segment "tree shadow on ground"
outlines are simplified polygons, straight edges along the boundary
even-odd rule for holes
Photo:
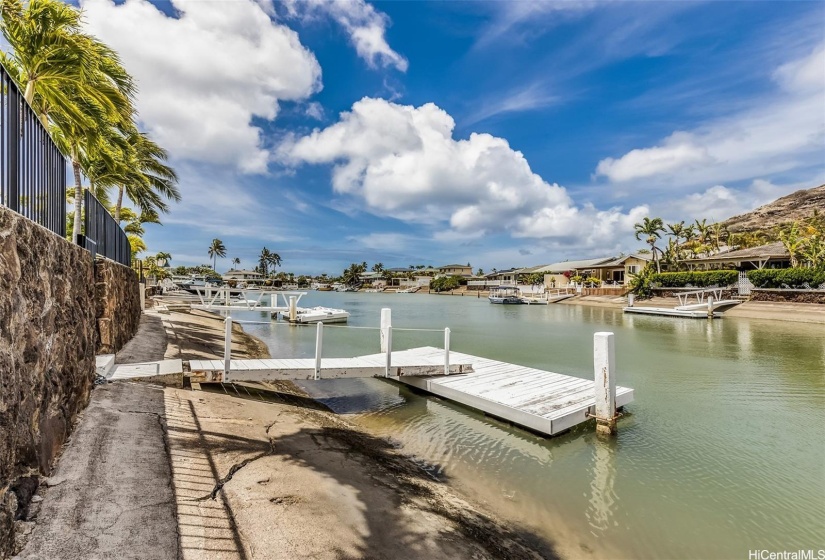
[[[497,522],[453,494],[444,485],[445,477],[435,477],[432,469],[401,455],[389,441],[353,429],[333,415],[325,413],[323,405],[299,395],[263,392],[267,395],[227,388],[227,394],[234,399],[275,402],[295,407],[314,427],[302,427],[297,432],[264,440],[208,431],[198,440],[191,440],[193,451],[205,449],[210,456],[241,454],[254,460],[269,455],[276,456],[292,465],[310,469],[355,492],[367,529],[361,537],[357,552],[337,550],[337,557],[343,560],[358,558],[406,558],[475,557],[500,559],[559,558],[552,544],[530,531],[509,527]],[[325,453],[305,452],[315,448]],[[331,456],[340,455],[340,459],[330,460]],[[420,525],[416,520],[427,521]]]

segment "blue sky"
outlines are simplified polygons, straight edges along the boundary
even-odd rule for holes
[[[284,269],[297,273],[337,273],[351,262],[382,262],[387,266],[465,262],[487,269],[541,264],[572,258],[608,255],[637,248],[631,225],[648,214],[671,221],[696,218],[723,219],[792,191],[825,183],[825,4],[818,2],[329,2],[324,0],[175,2],[85,0],[82,4],[89,29],[118,50],[140,86],[138,105],[143,127],[168,148],[181,177],[183,201],[145,235],[151,252],[169,251],[175,265],[206,263],[209,241],[216,236],[249,268],[264,245],[282,256]]]

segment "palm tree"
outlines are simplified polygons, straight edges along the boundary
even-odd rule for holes
[[[212,240],[211,244],[208,249],[208,253],[209,257],[213,259],[213,271],[217,270],[216,269],[216,257],[225,258],[226,256],[226,248],[223,242],[219,239],[216,238]]]
[[[164,267],[168,266],[168,265],[172,258],[171,254],[167,252],[159,252],[155,257],[155,259],[160,266]]]
[[[653,218],[645,217],[642,223],[637,223],[634,225],[635,231],[635,236],[637,240],[641,240],[642,235],[646,237],[646,241],[651,247],[652,255],[657,268],[657,272],[661,272],[659,261],[657,257],[657,248],[655,244],[657,240],[661,238],[660,232],[665,231],[664,225],[661,218]]]
[[[383,263],[378,262],[373,265],[372,270],[374,272],[380,273],[384,270],[384,266]]]
[[[259,261],[258,268],[260,272],[264,277],[268,277],[268,268],[270,264],[271,253],[265,246],[260,253],[259,257]]]
[[[346,285],[351,286],[356,285],[360,283],[360,275],[363,271],[360,265],[353,263],[350,267],[345,270],[343,274],[343,280]]]
[[[779,232],[779,239],[790,254],[790,261],[792,269],[798,267],[798,256],[804,245],[805,239],[800,235],[798,222],[794,221],[787,229]]]
[[[684,221],[679,222],[674,224],[668,224],[667,227],[669,231],[668,233],[676,238],[677,244],[684,234],[685,225],[684,227]]]
[[[153,209],[160,212],[168,212],[167,200],[179,201],[181,197],[177,187],[177,176],[174,170],[164,163],[168,157],[167,152],[131,125],[124,133],[110,127],[105,133],[106,146],[110,147],[106,156],[93,159],[88,167],[87,174],[93,183],[116,188],[118,195],[113,214],[114,218],[119,222],[124,193],[136,204],[143,209]]]
[[[696,234],[696,227],[694,224],[690,224],[686,226],[685,225],[682,231],[682,235],[686,242],[690,242],[695,238]]]
[[[268,260],[269,264],[273,267],[273,269],[281,265],[282,261],[282,260],[278,253],[270,252],[268,257],[269,261]]]
[[[78,10],[58,0],[32,0],[24,6],[21,0],[3,0],[0,10],[2,17],[0,29],[13,52],[0,55],[0,60],[24,89],[24,96],[37,113],[45,126],[51,125],[52,135],[61,150],[71,158],[75,182],[74,238],[80,233],[81,211],[83,188],[81,180],[82,172],[89,173],[82,165],[105,155],[105,146],[101,139],[104,131],[131,121],[134,111],[132,102],[135,90],[132,79],[122,66],[116,53],[91,35],[82,32],[82,21]]]
[[[704,219],[700,222],[697,218],[694,225],[698,234],[699,241],[703,243],[707,243],[709,235],[709,226],[707,225],[707,221],[708,220]]]
[[[235,266],[239,266],[241,261],[239,258],[236,257],[232,259],[233,269]]]

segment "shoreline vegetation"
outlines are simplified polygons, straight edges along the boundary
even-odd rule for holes
[[[725,317],[754,319],[825,324],[825,305],[813,303],[800,303],[757,301],[747,301],[725,312]],[[627,301],[624,297],[616,296],[597,296],[578,296],[550,305],[579,305],[620,309],[627,306]],[[485,291],[469,291],[463,288],[449,292],[428,292],[421,289],[417,294],[440,296],[465,297],[473,299],[485,299],[489,293]],[[640,307],[674,307],[680,304],[676,297],[654,297],[646,300],[636,301],[635,306]]]
[[[198,400],[216,408],[232,405],[219,400],[242,399],[243,413],[214,414],[226,418],[210,427],[210,432],[221,433],[238,429],[234,417],[262,423],[273,448],[297,445],[290,439],[294,431],[310,434],[308,446],[302,444],[292,451],[296,454],[311,453],[322,463],[339,462],[343,453],[348,469],[357,469],[378,488],[369,490],[368,501],[382,502],[381,507],[399,508],[404,519],[403,533],[422,540],[421,559],[446,552],[455,557],[531,559],[560,557],[556,546],[520,527],[512,526],[447,485],[448,479],[435,475],[435,469],[404,453],[391,443],[348,421],[311,398],[293,382],[286,381],[267,384],[201,385],[202,391],[187,391],[189,400]],[[129,345],[142,347],[140,354],[151,353],[148,346],[159,347],[167,342],[176,349],[164,351],[165,356],[177,352],[182,359],[219,359],[223,352],[224,323],[222,317],[204,311],[176,312],[153,316],[164,318],[141,330]],[[313,469],[304,467],[297,461],[299,472],[295,476],[290,515],[278,516],[287,533],[306,531],[307,517],[295,511],[314,491],[308,480],[312,479]],[[266,344],[236,324],[233,329],[233,354],[244,357],[270,357]],[[274,488],[260,484],[243,487],[226,484],[223,488],[233,502],[265,503]],[[254,524],[247,524],[248,515],[240,514],[235,517],[243,543],[257,548],[278,538]],[[329,526],[316,521],[310,523],[320,540],[346,542],[353,539],[348,524]],[[392,557],[399,543],[388,538],[376,547],[371,543],[369,552],[380,557]],[[244,437],[250,437],[255,430],[244,430]],[[121,353],[139,354],[128,348]],[[225,454],[219,449],[212,449],[217,455]],[[353,498],[354,506],[363,497]],[[166,337],[159,336],[165,326]],[[391,522],[386,530],[394,530]],[[216,462],[226,459],[218,456]]]

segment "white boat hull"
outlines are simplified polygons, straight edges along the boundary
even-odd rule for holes
[[[316,323],[320,322],[329,323],[338,323],[347,322],[350,315],[347,311],[341,309],[337,309],[321,307],[315,307],[313,308],[299,308],[297,311],[296,322],[302,324]],[[287,318],[289,314],[284,314]]]

